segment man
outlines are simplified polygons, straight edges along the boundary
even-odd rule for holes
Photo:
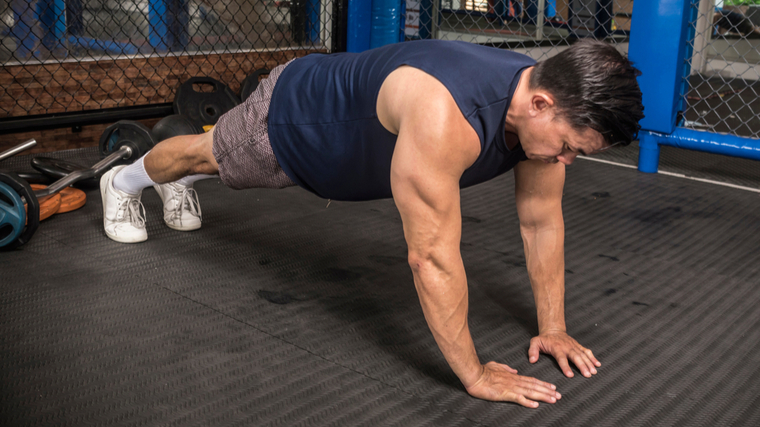
[[[578,155],[594,154],[616,144],[630,144],[643,115],[636,69],[612,47],[602,42],[583,41],[541,64],[517,53],[459,42],[423,41],[396,44],[358,54],[309,55],[276,68],[247,101],[222,117],[212,133],[171,138],[157,145],[148,155],[127,167],[115,168],[101,178],[106,235],[117,241],[134,242],[147,239],[140,196],[143,187],[155,185],[164,202],[165,222],[175,229],[194,229],[200,227],[200,210],[191,183],[202,176],[217,173],[230,188],[278,188],[297,184],[325,198],[340,200],[366,200],[392,196],[402,217],[410,265],[425,318],[444,357],[471,395],[482,399],[516,402],[530,408],[562,398],[554,385],[516,374],[514,368],[494,362],[480,364],[467,324],[468,300],[466,276],[460,253],[461,220],[459,190],[514,169],[516,185],[515,194],[528,270],[538,312],[539,335],[530,341],[529,362],[536,363],[541,352],[553,355],[566,376],[573,377],[570,362],[587,378],[601,365],[594,355],[567,334],[564,319],[564,228],[561,205],[566,166]]]

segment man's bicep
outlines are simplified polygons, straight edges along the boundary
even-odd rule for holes
[[[515,195],[516,205],[521,226],[541,226],[549,224],[562,219],[562,209],[561,205],[565,179],[565,165],[561,163],[548,164],[537,160],[529,160],[518,163],[514,170],[515,176]]]

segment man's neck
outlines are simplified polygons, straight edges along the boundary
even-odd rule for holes
[[[529,96],[529,79],[533,69],[533,67],[529,67],[522,72],[516,88],[509,105],[505,122],[505,132],[517,135],[522,112],[521,109],[521,105],[524,101],[526,95]],[[510,150],[514,148],[519,142],[516,138],[511,138],[507,137],[507,143]],[[510,146],[510,141],[514,146]]]

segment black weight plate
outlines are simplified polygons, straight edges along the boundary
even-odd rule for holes
[[[45,174],[37,172],[23,172],[4,170],[0,170],[0,173],[12,172],[19,176],[23,180],[30,184],[37,184],[48,185],[53,182],[54,182],[54,178]]]
[[[256,70],[245,78],[242,84],[240,97],[242,102],[245,102],[248,98],[255,90],[258,86],[260,81],[260,76],[269,74],[271,70],[264,68]]]
[[[177,114],[173,114],[163,118],[153,126],[152,133],[156,143],[175,136],[199,134],[203,133],[203,128],[199,126],[185,116]]]
[[[240,104],[240,100],[231,90],[228,86],[221,82],[209,77],[194,77],[179,85],[174,101],[173,106],[175,114],[181,114],[188,117],[194,123],[202,127],[206,125],[214,125],[223,114]],[[211,86],[212,91],[208,92],[197,92],[194,87],[195,83],[206,86]]]
[[[49,185],[56,180],[52,177],[43,173],[31,172],[16,172],[17,175],[28,183],[30,184],[34,184]]]
[[[28,242],[36,231],[39,225],[40,205],[33,191],[28,183],[20,178],[15,173],[9,172],[0,173],[0,181],[11,187],[19,196],[23,197],[27,204],[26,223],[24,229],[16,239],[0,247],[0,250],[10,250],[18,247]]]
[[[80,171],[90,169],[86,167],[69,161],[41,156],[40,157],[36,157],[31,160],[31,166],[35,169],[46,175],[56,179],[60,179],[75,171]],[[89,188],[93,188],[99,186],[99,176],[80,180],[74,183],[75,186]]]
[[[99,151],[102,159],[117,151],[123,146],[129,146],[133,151],[132,155],[127,159],[123,159],[113,164],[115,165],[132,163],[147,153],[155,144],[152,133],[146,126],[141,123],[129,120],[123,120],[110,125],[101,136],[99,143]]]

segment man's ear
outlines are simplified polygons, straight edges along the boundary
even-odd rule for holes
[[[530,112],[532,116],[536,116],[541,113],[548,112],[554,104],[553,98],[549,94],[545,92],[537,92],[532,95],[531,100]]]

